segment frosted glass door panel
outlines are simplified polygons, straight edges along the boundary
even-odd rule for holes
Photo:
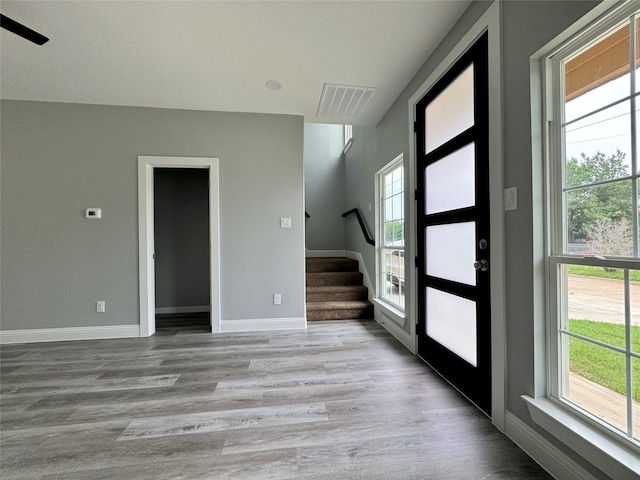
[[[475,229],[475,222],[466,222],[431,226],[426,228],[426,274],[474,286],[476,285],[476,271],[473,265],[475,261],[476,250]]]
[[[428,153],[466,130],[474,124],[474,75],[473,64],[464,71],[425,108],[425,153]]]
[[[477,366],[476,316],[476,306],[475,302],[431,288],[427,287],[426,292],[427,321],[426,323],[427,335],[474,366]]]
[[[435,162],[427,167],[425,173],[426,206],[426,213],[429,214],[475,206],[475,144],[471,144]]]

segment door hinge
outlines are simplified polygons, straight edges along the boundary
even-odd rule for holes
[[[414,132],[415,133],[417,133],[418,129],[418,122],[416,121],[415,120],[413,124]]]
[[[418,190],[416,190],[418,189],[414,190],[414,200],[416,200],[417,202],[418,198]]]
[[[415,257],[415,268],[418,268],[419,266],[419,258],[417,257]]]

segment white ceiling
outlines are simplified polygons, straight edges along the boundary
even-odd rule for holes
[[[0,98],[11,99],[225,111],[273,113],[303,115],[306,122],[325,122],[376,125],[395,99],[471,2],[467,0],[421,1],[162,1],[158,0],[136,1],[3,1],[0,6],[1,13],[49,37],[51,41],[40,47],[2,29],[0,40]],[[325,82],[378,88],[359,120],[317,117],[316,112]],[[264,84],[272,78],[284,85],[279,91],[268,90]]]

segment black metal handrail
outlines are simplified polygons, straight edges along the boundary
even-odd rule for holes
[[[375,242],[369,234],[365,224],[361,215],[357,207],[350,210],[342,214],[343,217],[346,217],[350,215],[355,214],[360,225],[363,234],[367,243],[375,247]]]

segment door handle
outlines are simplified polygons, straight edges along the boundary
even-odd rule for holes
[[[487,260],[483,259],[482,260],[476,261],[473,265],[476,270],[479,270],[483,272],[487,271],[489,267]]]

